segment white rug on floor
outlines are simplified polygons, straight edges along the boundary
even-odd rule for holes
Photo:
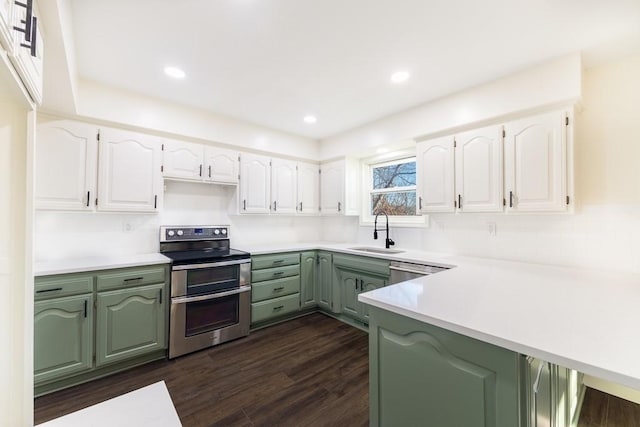
[[[41,424],[38,427],[140,427],[144,426],[165,427],[178,427],[182,426],[164,381],[161,381],[114,398]]]

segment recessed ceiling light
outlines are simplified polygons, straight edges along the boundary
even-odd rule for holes
[[[306,115],[308,116],[305,116],[303,120],[304,120],[305,123],[312,124],[317,122],[317,118],[315,116],[311,115]]]
[[[186,74],[184,71],[178,68],[170,66],[168,66],[164,68],[164,70],[165,74],[173,78],[177,79],[181,79],[185,78]]]
[[[407,71],[399,71],[392,74],[390,79],[392,83],[396,83],[396,84],[405,82],[409,79],[410,75]]]

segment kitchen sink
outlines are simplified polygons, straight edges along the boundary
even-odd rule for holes
[[[404,250],[392,249],[381,248],[373,247],[351,247],[350,250],[366,252],[372,253],[383,254],[396,254],[400,253],[405,252]]]

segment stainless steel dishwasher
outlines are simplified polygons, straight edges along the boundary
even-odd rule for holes
[[[434,266],[426,264],[412,263],[407,262],[391,261],[389,269],[390,269],[390,284],[393,284],[436,273],[448,269],[447,267]]]

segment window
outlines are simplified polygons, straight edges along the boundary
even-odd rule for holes
[[[369,181],[370,179],[369,191],[368,216],[375,216],[376,214],[384,212],[389,216],[401,217],[416,216],[416,162],[415,157],[410,157],[382,163],[369,164]]]

